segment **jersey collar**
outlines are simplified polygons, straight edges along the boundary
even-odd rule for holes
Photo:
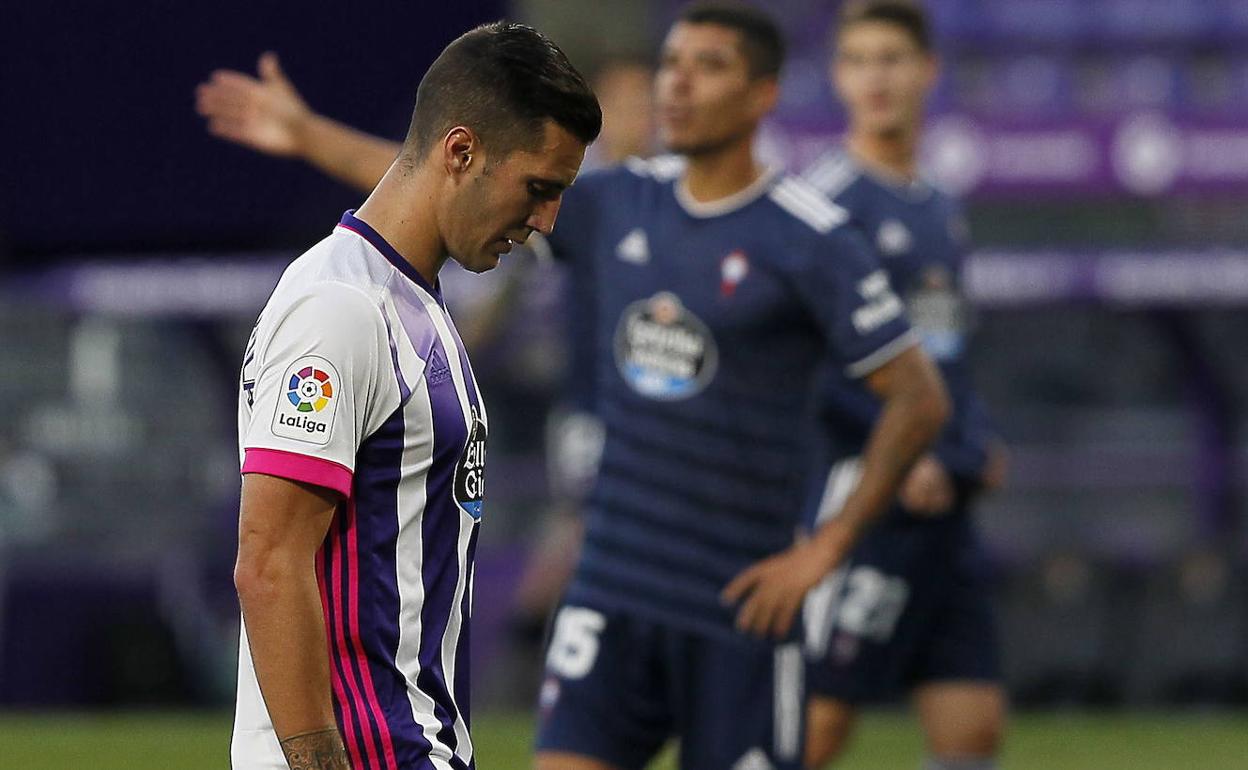
[[[439,304],[443,304],[440,288],[440,281],[436,281],[432,287],[409,262],[372,227],[354,215],[355,208],[345,212],[339,222],[339,226],[362,237],[389,261],[400,272],[435,298]]]
[[[781,168],[768,166],[759,178],[743,189],[726,197],[711,201],[699,202],[688,192],[686,179],[683,175],[676,180],[674,190],[677,201],[687,214],[696,218],[708,218],[717,217],[737,211],[761,197],[769,190],[781,173]]]
[[[865,163],[845,146],[838,150],[859,173],[873,181],[879,186],[908,202],[923,202],[933,194],[933,188],[921,174],[911,178]]]

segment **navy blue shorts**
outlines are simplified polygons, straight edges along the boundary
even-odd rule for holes
[[[804,658],[799,642],[776,646],[719,639],[677,629],[627,613],[564,604],[556,614],[546,660],[546,675],[540,697],[540,717],[537,750],[589,756],[623,770],[642,770],[671,736],[680,738],[681,770],[723,770],[770,767],[779,770],[800,769],[805,720]]]
[[[987,563],[968,514],[934,519],[911,518],[895,510],[862,540],[845,564],[809,594],[805,608],[807,651],[811,661],[808,682],[812,697],[830,698],[855,703],[891,697],[925,683],[957,680],[998,681],[1000,677],[997,638]]]

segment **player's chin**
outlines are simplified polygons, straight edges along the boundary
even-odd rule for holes
[[[462,265],[469,271],[475,273],[482,273],[493,269],[498,266],[504,253],[491,249],[482,253],[469,264]]]
[[[904,114],[899,110],[873,110],[867,116],[866,123],[871,133],[879,135],[892,135],[904,129],[906,122]]]
[[[697,137],[687,136],[669,136],[663,139],[663,145],[667,151],[674,154],[695,156],[700,154],[705,151],[709,144]]]
[[[659,139],[668,152],[680,154],[685,154],[695,150],[701,145],[698,137],[691,132],[667,128],[659,130]]]

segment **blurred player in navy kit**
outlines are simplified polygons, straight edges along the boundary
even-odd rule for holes
[[[916,155],[925,101],[938,75],[927,20],[921,8],[903,0],[852,0],[844,6],[832,41],[831,77],[849,116],[849,133],[842,145],[810,167],[805,178],[848,212],[873,243],[929,355],[939,364],[955,404],[954,416],[934,448],[918,462],[903,485],[898,503],[856,549],[850,559],[811,596],[806,607],[807,633],[813,655],[807,765],[820,768],[840,754],[850,735],[858,703],[883,694],[909,690],[927,739],[928,770],[986,770],[992,767],[1004,719],[1005,699],[998,681],[997,645],[984,564],[969,509],[976,494],[1001,482],[1003,458],[975,393],[965,357],[967,314],[959,288],[961,262],[967,247],[966,225],[957,202],[930,187],[916,173]],[[815,492],[822,521],[836,516],[844,494],[853,487],[859,449],[877,415],[875,400],[859,384],[829,372],[820,416],[827,456],[835,460],[825,488]]]
[[[887,277],[845,213],[807,184],[756,162],[753,151],[758,124],[777,102],[784,45],[774,22],[759,11],[735,4],[698,4],[685,9],[666,37],[656,81],[660,134],[675,155],[585,175],[566,193],[559,228],[548,243],[555,256],[571,261],[594,338],[591,377],[595,409],[606,427],[602,463],[588,505],[584,552],[552,629],[536,765],[543,770],[641,769],[670,737],[680,737],[684,770],[801,766],[805,709],[803,658],[792,634],[804,595],[834,568],[896,493],[909,467],[937,433],[949,407],[938,374],[910,331]],[[810,382],[823,360],[864,382],[883,405],[863,456],[860,478],[837,517],[797,543],[793,537],[809,472]],[[318,146],[302,155],[326,170],[361,164],[341,153],[389,153],[366,138],[317,118]]]
[[[573,228],[547,240],[556,255],[589,259],[595,350],[596,408],[607,430],[602,462],[589,502],[582,558],[554,622],[543,691],[538,766],[544,770],[641,769],[670,736],[680,736],[682,768],[799,767],[804,704],[801,650],[787,638],[800,601],[892,494],[909,464],[945,415],[944,395],[902,318],[902,305],[842,213],[801,181],[757,163],[752,152],[758,123],[774,107],[784,47],[777,28],[763,13],[738,5],[699,4],[687,8],[666,36],[655,80],[660,137],[677,154],[581,177],[560,225]],[[863,484],[847,504],[849,515],[794,546],[792,529],[808,469],[809,389],[814,364],[827,359],[868,384],[888,405],[877,429]]]

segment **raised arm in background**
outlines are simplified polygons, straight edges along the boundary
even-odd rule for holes
[[[196,107],[199,114],[208,119],[208,130],[214,135],[266,154],[303,160],[331,177],[366,192],[373,189],[397,156],[401,144],[370,135],[312,111],[282,70],[276,53],[266,52],[258,60],[258,77],[232,70],[218,69],[196,89]]]

